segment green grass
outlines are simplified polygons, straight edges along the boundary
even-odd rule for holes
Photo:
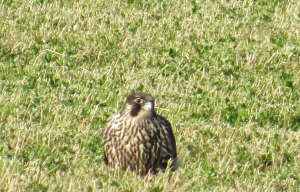
[[[9,1],[3,0],[0,6],[0,191],[149,191],[153,192],[170,191],[299,191],[300,147],[299,133],[300,123],[300,64],[300,3],[296,1],[247,0],[215,1],[159,1],[128,0],[124,1],[49,1],[43,0]],[[178,171],[172,175],[162,174],[152,178],[142,178],[131,173],[110,174],[104,165],[101,133],[108,117],[120,111],[127,95],[134,91],[145,91],[156,97],[156,111],[171,122],[177,142],[178,155],[182,163]]]

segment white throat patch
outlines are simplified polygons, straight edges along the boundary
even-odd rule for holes
[[[134,117],[134,119],[139,120],[151,118],[153,115],[153,104],[152,102],[149,102],[145,103],[145,104],[138,113],[136,117]]]

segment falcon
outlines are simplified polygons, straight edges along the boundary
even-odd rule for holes
[[[156,114],[154,110],[154,103],[155,99],[148,93],[141,92],[137,93],[133,93],[127,97],[123,109],[120,113],[116,114],[109,118],[103,133],[104,159],[106,165],[114,170],[118,168],[125,170],[129,169],[142,175],[145,175],[149,173],[156,174],[159,172],[164,172],[168,165],[169,164],[172,171],[176,170],[179,164],[179,161],[177,157],[176,144],[171,125],[168,120],[159,115]]]

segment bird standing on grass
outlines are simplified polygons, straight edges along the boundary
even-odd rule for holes
[[[176,145],[171,125],[166,119],[156,114],[154,110],[154,98],[149,94],[141,92],[139,93],[133,93],[128,96],[121,113],[116,114],[109,118],[103,134],[104,155],[104,159],[107,166],[114,169],[118,167],[124,170],[128,169],[137,172],[142,175],[146,175],[148,173],[155,174],[159,172],[164,172],[167,167],[168,163],[170,163],[170,167],[173,172],[177,169],[179,162],[177,158]]]

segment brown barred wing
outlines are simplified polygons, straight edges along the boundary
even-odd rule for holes
[[[159,157],[157,160],[157,168],[158,168],[163,171],[166,169],[169,160],[171,160],[171,167],[172,171],[176,170],[178,165],[177,164],[178,160],[177,158],[176,143],[171,124],[169,123],[170,122],[161,116],[157,115],[156,114],[154,122],[156,125],[156,127],[159,127],[159,131],[158,138],[159,136],[158,142],[160,146],[160,152]]]
[[[118,164],[119,160],[119,155],[117,151],[117,146],[119,142],[118,140],[120,131],[121,129],[120,124],[121,114],[116,114],[114,115],[108,119],[106,126],[104,129],[103,134],[103,138],[104,156],[104,160],[107,166],[114,168],[115,168],[115,165]]]

